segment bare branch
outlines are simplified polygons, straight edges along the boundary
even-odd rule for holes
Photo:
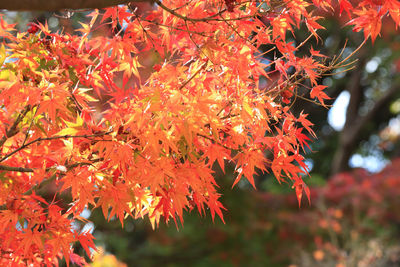
[[[227,9],[224,9],[214,14],[207,17],[201,18],[194,18],[185,16],[180,14],[166,6],[160,1],[158,0],[154,0],[157,5],[169,13],[185,21],[198,22],[217,21],[222,21],[241,20],[253,18],[254,18],[254,15],[240,17],[234,18],[224,18],[220,19],[216,17],[221,15],[227,11]]]
[[[77,10],[78,9],[97,9],[123,4],[127,4],[131,2],[149,2],[152,0],[2,0],[0,3],[0,9],[4,9],[17,11],[28,10],[56,11],[59,11],[65,9]]]

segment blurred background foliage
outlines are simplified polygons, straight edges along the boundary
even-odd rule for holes
[[[117,220],[105,221],[99,210],[82,214],[93,221],[83,227],[93,229],[97,245],[101,247],[91,266],[279,266],[400,266],[400,158],[400,46],[400,36],[394,25],[384,21],[382,33],[373,46],[369,40],[356,55],[352,70],[345,72],[341,69],[322,78],[320,82],[328,86],[327,93],[332,98],[330,111],[297,98],[294,108],[295,112],[308,112],[318,139],[313,142],[307,155],[310,177],[305,179],[311,190],[311,205],[305,198],[299,209],[293,190],[287,185],[280,185],[271,174],[259,174],[256,191],[247,182],[241,182],[232,189],[233,167],[228,167],[224,175],[219,168],[215,168],[223,203],[228,210],[224,213],[226,224],[218,220],[212,223],[211,216],[200,217],[197,212],[188,212],[184,218],[184,226],[160,224],[159,229],[153,230],[147,220],[127,220],[123,229]],[[312,47],[332,57],[343,51],[344,57],[354,51],[362,40],[361,34],[352,32],[350,28],[342,26],[341,17],[336,14],[323,22],[326,31],[320,31],[320,40],[313,40],[298,53],[306,53]],[[1,12],[9,22],[16,23],[21,31],[26,31],[30,22],[48,22],[50,29],[72,33],[89,11],[67,12],[54,13],[34,12]],[[158,60],[156,54],[143,55],[144,73],[149,73]],[[306,32],[298,31],[295,39],[288,35],[296,44],[307,38]],[[151,8],[149,3],[139,4],[139,13]],[[100,30],[95,34],[109,34],[106,29]]]

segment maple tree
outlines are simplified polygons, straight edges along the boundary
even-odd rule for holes
[[[195,209],[202,215],[208,210],[214,220],[215,214],[223,220],[223,210],[212,168],[216,161],[223,171],[225,161],[236,163],[234,186],[244,177],[255,187],[253,176],[258,171],[272,171],[278,181],[288,183],[294,188],[299,204],[304,191],[309,200],[310,192],[302,177],[308,172],[302,155],[314,133],[306,114],[293,115],[290,108],[298,97],[326,107],[329,96],[324,93],[325,86],[318,83],[320,78],[338,68],[351,68],[350,56],[342,57],[342,53],[331,59],[310,47],[309,55],[299,56],[295,52],[313,38],[319,40],[318,30],[322,30],[320,12],[331,12],[337,7],[357,32],[363,31],[365,39],[375,40],[379,34],[382,16],[389,16],[400,26],[400,2],[396,0],[381,1],[369,0],[350,2],[346,0],[224,1],[157,1],[154,9],[140,15],[132,3],[89,13],[89,23],[82,23],[76,34],[50,32],[47,24],[31,23],[27,32],[16,32],[15,27],[0,17],[0,34],[2,41],[0,48],[0,129],[2,136],[0,140],[0,243],[1,263],[44,265],[57,264],[59,258],[83,265],[84,259],[73,252],[72,244],[79,242],[89,255],[94,246],[92,234],[80,230],[78,222],[86,222],[80,215],[84,209],[100,208],[107,219],[117,217],[123,226],[126,216],[137,218],[147,216],[154,228],[162,218],[183,223],[182,215],[185,210]],[[141,74],[140,54],[151,51],[160,58],[149,78]],[[305,40],[296,41],[295,30],[303,25],[307,28],[309,35]],[[93,35],[99,23],[110,28],[110,36]],[[270,44],[272,49],[261,51],[260,46]],[[42,196],[44,188],[52,193],[51,197]],[[299,88],[307,88],[308,94],[299,94]],[[106,103],[98,110],[96,102],[102,102]]]

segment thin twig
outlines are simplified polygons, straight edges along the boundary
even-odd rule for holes
[[[202,64],[198,70],[187,80],[179,87],[179,90],[181,90],[194,78],[201,72],[199,71],[202,71],[207,64],[208,63],[208,59],[206,62]]]

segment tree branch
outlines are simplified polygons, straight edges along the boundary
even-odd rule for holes
[[[254,18],[254,15],[232,18],[217,18],[215,17],[220,16],[227,11],[227,9],[223,9],[217,13],[211,15],[207,17],[199,18],[194,18],[185,16],[180,14],[174,10],[166,6],[159,0],[154,0],[154,1],[158,6],[174,16],[179,18],[185,21],[197,22],[218,21],[225,21],[238,20],[242,20],[252,18]]]
[[[18,133],[17,125],[18,127],[18,125],[22,120],[28,112],[30,110],[30,106],[26,106],[24,110],[19,114],[17,118],[14,122],[12,126],[7,130],[5,135],[0,139],[0,147],[4,146],[3,145],[9,137],[11,137]]]
[[[57,177],[57,173],[55,173],[48,178],[49,179],[45,179],[40,183],[39,183],[33,186],[27,191],[23,194],[25,195],[28,195],[32,193],[33,191],[38,189],[43,186],[48,184],[55,180]],[[66,166],[67,171],[69,171],[76,167],[80,166],[91,165],[94,163],[104,160],[104,158],[101,158],[93,160],[90,162],[80,162],[69,165]],[[50,168],[46,168],[46,170],[52,169]]]
[[[35,170],[36,169],[25,167],[18,167],[3,165],[0,164],[0,171],[7,171],[26,172],[34,172]],[[92,164],[100,161],[104,159],[102,158],[98,158],[100,159],[96,159],[89,161],[91,162],[79,162],[64,166],[66,169],[68,171],[76,167],[81,166],[91,165]],[[45,171],[49,171],[52,169],[57,169],[57,167],[49,167],[45,169],[47,170]]]
[[[55,136],[43,138],[41,137],[33,140],[25,144],[13,151],[1,158],[0,161],[1,162],[5,160],[16,153],[24,149],[34,143],[44,141],[60,139],[75,138],[87,138],[103,136],[110,134],[112,132],[102,132],[104,133],[100,133],[89,135],[69,135]]]
[[[98,9],[123,4],[127,4],[131,2],[149,2],[152,0],[2,0],[0,3],[0,9],[4,9],[17,11],[28,10],[57,11],[64,9],[70,9],[74,10],[79,9]]]
[[[25,172],[34,172],[34,169],[30,168],[18,167],[9,166],[5,165],[0,165],[0,171],[8,171]]]

